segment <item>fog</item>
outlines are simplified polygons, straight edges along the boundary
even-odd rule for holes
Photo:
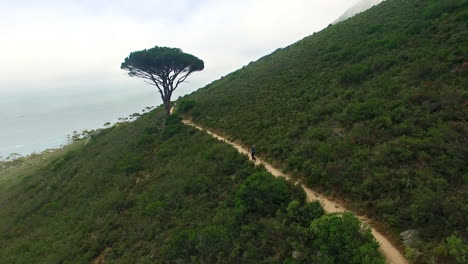
[[[370,8],[374,6],[379,4],[386,0],[361,0],[357,2],[336,20],[332,23],[335,24],[345,20],[354,16],[355,15],[365,11]]]
[[[114,122],[119,118],[140,111],[146,106],[159,105],[161,101],[155,89],[141,80],[129,77],[120,67],[120,63],[132,51],[150,48],[156,45],[182,48],[186,52],[193,54],[205,61],[205,70],[194,74],[176,92],[172,99],[193,91],[279,48],[284,47],[327,26],[356,2],[345,0],[294,0],[290,1],[270,0],[244,0],[236,1],[218,0],[150,1],[105,0],[101,1],[26,0],[10,1],[0,0],[0,33],[1,39],[0,60],[0,156],[6,156],[10,153],[28,154],[59,146],[66,142],[66,136],[75,130],[94,129],[101,127],[107,121]]]

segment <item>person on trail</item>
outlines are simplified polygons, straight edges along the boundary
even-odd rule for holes
[[[251,151],[251,156],[253,161],[256,161],[255,154],[255,146],[252,146]]]

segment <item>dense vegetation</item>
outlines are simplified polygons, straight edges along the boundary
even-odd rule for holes
[[[301,188],[282,179],[273,177],[262,168],[257,168],[233,148],[197,130],[184,126],[176,117],[165,120],[164,109],[160,108],[132,122],[119,123],[111,128],[92,133],[90,138],[79,140],[65,149],[39,157],[35,156],[4,165],[0,171],[0,263],[104,263],[158,263],[308,263],[315,260],[325,263],[381,264],[383,260],[377,250],[378,245],[370,233],[354,216],[347,214],[325,215],[319,203],[305,203],[305,194]]]
[[[424,263],[451,261],[463,263],[466,259],[468,197],[466,190],[467,175],[468,91],[468,0],[387,0],[381,4],[351,19],[329,27],[290,46],[262,58],[180,100],[180,113],[191,117],[197,123],[249,145],[255,145],[260,155],[297,176],[310,186],[341,196],[357,209],[385,225],[396,233],[409,229],[418,229],[421,240],[406,250],[414,261]],[[447,241],[456,239],[457,247]]]

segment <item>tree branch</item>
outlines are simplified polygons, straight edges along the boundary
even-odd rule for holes
[[[179,79],[176,83],[176,84],[172,89],[173,92],[179,85],[180,84],[184,82],[185,82],[186,78],[194,71],[190,71],[190,69],[187,73],[180,78]]]

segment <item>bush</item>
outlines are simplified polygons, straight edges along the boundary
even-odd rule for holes
[[[170,259],[190,259],[190,256],[196,255],[196,232],[193,230],[179,230],[173,234],[163,248],[163,255]]]
[[[70,150],[63,156],[63,160],[65,161],[69,161],[75,157],[79,152],[78,150],[74,149],[75,150]]]
[[[61,209],[62,205],[61,203],[57,202],[51,202],[46,204],[39,210],[39,214],[43,215],[50,216],[54,215],[55,212]]]
[[[468,245],[464,244],[461,238],[455,235],[452,235],[446,239],[447,243],[448,250],[448,254],[455,259],[457,263],[467,263],[468,257]]]
[[[341,82],[345,84],[355,84],[364,81],[371,72],[368,65],[358,64],[356,65],[350,66],[345,70],[341,73]]]
[[[235,205],[249,213],[264,215],[274,215],[278,209],[284,208],[294,199],[304,201],[305,197],[304,191],[299,187],[290,185],[284,178],[277,178],[266,172],[256,173],[248,177],[244,183],[239,188],[235,196]]]
[[[319,251],[318,257],[318,261],[323,264],[384,264],[384,260],[378,251],[379,245],[375,240],[371,233],[370,229],[364,228],[359,220],[355,216],[350,213],[337,213],[324,215],[320,218],[313,221],[310,228],[313,234],[314,239],[313,244]]]
[[[165,203],[161,201],[155,201],[157,202],[150,203],[146,205],[144,210],[144,214],[148,216],[155,216],[161,213],[164,209]]]
[[[179,118],[175,116],[170,116],[166,119],[165,123],[165,127],[161,136],[162,140],[167,140],[174,136],[175,135],[183,128],[183,124],[180,122],[180,118]]]
[[[372,121],[372,123],[373,127],[377,129],[384,129],[389,128],[393,125],[392,120],[389,116],[380,116],[376,118]]]
[[[143,157],[139,155],[135,154],[128,154],[124,159],[119,162],[117,168],[121,171],[125,172],[127,175],[130,174],[137,172],[143,169]]]
[[[183,263],[219,263],[220,258],[226,255],[226,250],[230,248],[230,241],[226,228],[219,226],[208,226],[200,230],[193,229],[185,230],[180,230],[170,237],[170,239],[163,249],[165,255],[170,259],[177,260],[176,262],[183,260],[188,261]]]
[[[384,107],[384,102],[381,100],[373,98],[363,102],[352,105],[348,111],[348,116],[350,120],[358,121],[361,120],[369,120],[374,118],[380,115],[384,112],[385,108]]]
[[[420,253],[415,249],[408,247],[406,248],[405,249],[405,256],[409,261],[411,263],[415,263],[420,255]]]
[[[148,135],[145,135],[141,136],[137,143],[138,143],[138,146],[141,146],[143,148],[147,148],[151,146],[152,146],[155,141],[156,138],[152,136]]]
[[[154,126],[150,126],[152,127],[147,127],[144,129],[144,133],[148,135],[152,135],[158,133],[159,131],[158,127]]]
[[[179,102],[177,106],[177,111],[180,113],[186,113],[190,110],[194,108],[196,106],[196,102],[192,100],[183,100]]]
[[[196,248],[200,257],[201,263],[215,263],[220,260],[220,258],[224,256],[228,249],[231,248],[230,243],[230,239],[227,231],[224,227],[220,226],[209,226],[205,228],[198,232]]]
[[[412,26],[410,26],[407,30],[407,33],[410,35],[416,35],[420,33],[424,30],[428,28],[431,24],[432,23],[423,20],[419,20],[410,25]]]
[[[311,203],[307,203],[301,207],[300,201],[292,201],[286,209],[286,218],[289,223],[296,223],[303,227],[307,227],[310,226],[311,222],[316,219],[322,217],[320,216],[324,215],[324,210],[319,201],[315,201]]]

